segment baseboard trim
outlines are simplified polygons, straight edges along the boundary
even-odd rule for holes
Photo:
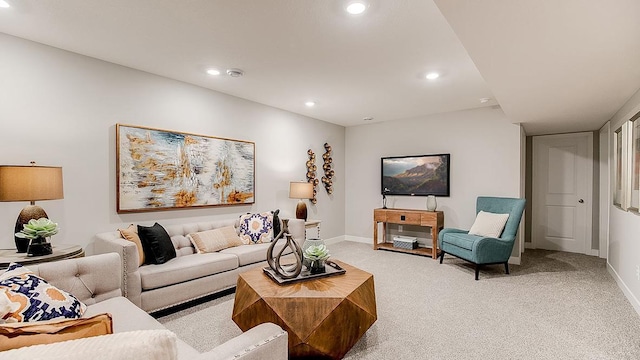
[[[327,239],[324,239],[325,244],[334,244],[339,242],[347,240],[345,238],[346,236],[342,235],[344,236],[339,236]]]
[[[630,290],[628,287],[608,261],[607,262],[607,269],[608,271],[617,283],[619,287],[627,298],[638,314],[640,316],[640,302]]]
[[[599,257],[599,250],[595,249],[590,249],[586,251],[586,255],[594,256]]]
[[[511,256],[508,261],[509,264],[520,265],[521,263],[521,257],[517,257]]]
[[[346,235],[344,236],[344,240],[370,244],[373,246],[373,242],[372,238],[361,237]]]
[[[535,248],[531,242],[525,242],[524,244],[524,248],[527,249],[535,249]]]

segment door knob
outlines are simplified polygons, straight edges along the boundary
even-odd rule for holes
[[[584,200],[583,199],[579,199],[578,202],[580,203],[584,203]]]

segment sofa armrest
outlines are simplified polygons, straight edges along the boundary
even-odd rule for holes
[[[485,237],[474,243],[473,250],[477,257],[478,263],[496,263],[508,261],[514,245],[515,238],[510,239],[506,239],[487,237]]]
[[[134,243],[122,238],[118,232],[108,232],[95,235],[94,249],[96,253],[118,253],[121,259],[122,287],[124,296],[139,307],[141,306],[141,279],[139,271],[139,262],[138,249]]]
[[[272,323],[265,323],[257,326],[207,352],[200,355],[197,359],[200,360],[209,359],[224,360],[231,359],[254,360],[288,360],[288,334],[279,326]]]
[[[121,261],[117,254],[111,253],[71,259],[28,266],[34,273],[43,278],[51,284],[74,295],[85,304],[90,305],[112,298],[122,296],[121,281]]]
[[[441,248],[442,246],[442,241],[445,235],[451,233],[468,233],[468,230],[464,230],[453,228],[445,228],[441,230],[440,230],[438,234],[438,240],[437,238],[438,243],[438,247]]]

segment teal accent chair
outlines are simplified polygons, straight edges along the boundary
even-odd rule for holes
[[[439,260],[441,265],[445,254],[452,255],[475,264],[475,280],[478,280],[480,267],[484,265],[504,264],[506,274],[509,274],[508,261],[514,245],[517,232],[526,203],[525,199],[492,197],[477,197],[476,214],[482,211],[501,214],[510,214],[500,238],[486,237],[468,234],[468,231],[452,228],[445,228],[439,232],[438,241],[438,246],[441,251]]]

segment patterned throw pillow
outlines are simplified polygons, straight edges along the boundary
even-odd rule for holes
[[[242,215],[240,218],[239,234],[240,238],[244,244],[255,244],[272,242],[273,236],[273,214],[270,212],[262,212],[264,213],[248,214]]]
[[[11,263],[9,267],[0,277],[0,322],[28,322],[42,320],[49,320],[57,318],[80,318],[86,309],[86,305],[70,294],[51,285],[28,269],[17,263]]]

